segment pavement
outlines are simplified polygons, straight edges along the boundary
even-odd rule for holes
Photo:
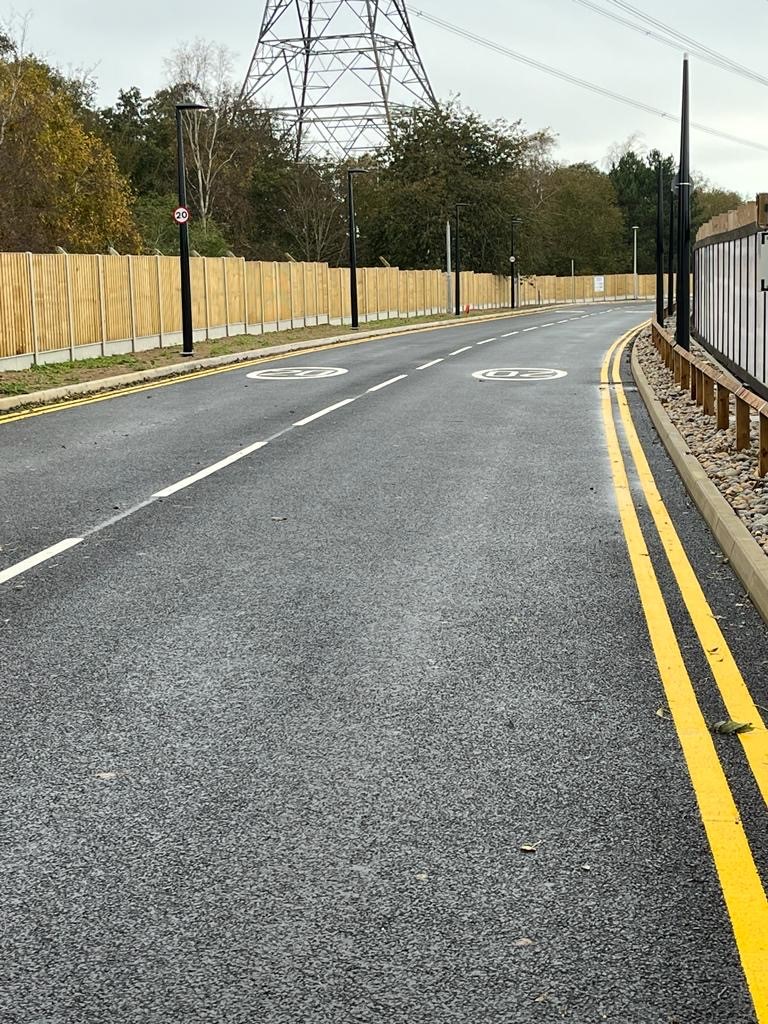
[[[627,552],[601,417],[600,365],[611,343],[651,313],[630,302],[419,332],[223,372],[0,421],[0,699],[0,907],[2,911],[1,1024],[511,1024],[608,1021],[626,1024],[763,1024],[740,961],[744,941],[734,926],[673,722],[656,712],[667,701]],[[691,504],[627,376],[630,409],[667,508],[755,700],[766,706],[766,630]],[[640,496],[635,494],[654,566],[705,716],[719,715],[721,700]],[[716,743],[761,877],[768,878],[765,808],[736,736]],[[482,370],[528,367],[566,371],[554,380],[543,374],[480,380]],[[292,379],[255,379],[247,375],[283,367]],[[311,366],[348,371],[313,380]]]

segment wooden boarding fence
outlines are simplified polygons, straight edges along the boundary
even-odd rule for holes
[[[758,416],[758,459],[757,472],[759,477],[765,477],[768,472],[768,402],[758,396],[730,373],[679,347],[666,330],[653,320],[652,325],[652,340],[667,368],[673,372],[675,381],[681,389],[687,390],[706,415],[713,418],[718,430],[728,430],[731,420],[731,396],[734,396],[735,429],[735,447],[738,452],[751,447],[751,413],[756,412]]]
[[[0,370],[23,369],[38,363],[86,358],[181,344],[179,263],[177,257],[0,253]],[[194,258],[191,262],[194,341],[328,324],[349,324],[349,270],[320,263],[249,262],[236,258]],[[453,311],[451,284],[443,271],[376,267],[357,270],[360,323],[444,314]],[[595,291],[595,278],[524,278],[517,283],[520,306],[633,298],[633,275],[603,277],[603,292]],[[509,308],[510,278],[497,275],[462,272],[462,305],[475,310]],[[654,295],[654,278],[639,277],[639,298]]]

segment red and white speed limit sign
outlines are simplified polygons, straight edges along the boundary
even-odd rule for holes
[[[173,213],[173,220],[179,225],[183,225],[188,223],[190,219],[190,214],[189,209],[183,206],[178,206]]]

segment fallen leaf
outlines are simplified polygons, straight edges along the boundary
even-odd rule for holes
[[[657,709],[656,714],[659,718],[666,719],[672,718],[669,709],[664,704]]]
[[[549,993],[545,992],[535,998],[534,1002],[540,1004],[547,1002]]]
[[[753,731],[754,727],[751,723],[741,723],[728,719],[729,720],[718,721],[710,726],[712,732],[724,735],[729,735],[745,733]]]
[[[586,872],[592,871],[591,870],[591,866],[587,863],[581,865],[581,869]]]
[[[426,882],[428,879],[428,873],[424,872],[420,872],[415,875],[416,879],[422,882]]]
[[[516,940],[512,943],[513,947],[521,948],[533,945],[533,941],[531,939],[523,937]]]
[[[112,780],[117,778],[117,772],[99,772],[95,774],[97,779],[104,780]]]
[[[527,852],[532,853],[537,851],[539,844],[523,844],[518,848],[523,852]]]
[[[287,521],[287,517],[282,517],[274,516],[272,517],[271,517],[273,522],[283,522]]]

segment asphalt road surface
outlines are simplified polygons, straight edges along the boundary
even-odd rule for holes
[[[619,512],[602,410],[601,365],[610,345],[651,311],[626,304],[569,309],[427,331],[274,360],[0,423],[0,804],[0,1021],[15,1024],[507,1024],[609,1021],[619,1024],[745,1024],[762,1021],[723,867],[710,847],[687,764],[660,678]],[[766,706],[766,631],[679,483],[624,370],[630,409],[664,501],[754,700]],[[722,702],[648,513],[617,415],[631,488],[674,629],[706,718],[722,717]],[[759,877],[768,880],[765,806],[738,737],[715,738]],[[560,370],[555,374],[475,374],[517,368]]]

